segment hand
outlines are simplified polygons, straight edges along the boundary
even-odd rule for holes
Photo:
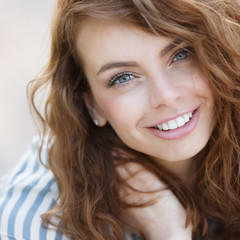
[[[120,197],[126,202],[130,204],[137,203],[142,203],[150,201],[154,201],[152,205],[140,208],[128,208],[123,210],[120,218],[134,228],[142,230],[146,240],[188,240],[192,239],[192,230],[190,225],[185,229],[186,215],[186,211],[177,198],[170,190],[166,189],[166,185],[162,182],[153,174],[137,163],[129,163],[122,166],[118,166],[117,170],[119,174],[129,185],[135,189],[142,191],[143,192],[137,192],[127,187],[121,187],[120,192]],[[150,192],[152,193],[141,193],[144,192]]]

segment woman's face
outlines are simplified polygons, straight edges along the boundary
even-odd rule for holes
[[[207,143],[212,131],[214,102],[211,90],[206,80],[200,73],[191,51],[191,47],[175,39],[169,39],[165,37],[152,35],[134,26],[114,21],[89,20],[82,24],[77,36],[77,51],[83,62],[83,66],[91,89],[91,96],[86,94],[84,99],[93,119],[98,119],[100,128],[108,121],[123,142],[131,148],[140,152],[144,153],[161,162],[168,161],[174,162],[189,159],[198,153]]]

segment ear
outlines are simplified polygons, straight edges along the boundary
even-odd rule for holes
[[[98,124],[96,124],[100,127],[106,126],[107,120],[103,115],[101,111],[97,105],[94,99],[91,94],[92,93],[88,93],[84,92],[82,96],[86,107],[87,107],[89,115],[90,115],[94,123],[97,119]]]

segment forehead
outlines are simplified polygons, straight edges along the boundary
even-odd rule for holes
[[[170,39],[160,36],[158,36],[148,33],[140,28],[130,24],[125,23],[115,20],[105,20],[87,19],[79,28],[77,34],[76,42],[77,46],[77,52],[79,56],[83,62],[84,66],[91,64],[94,69],[95,65],[98,69],[101,63],[110,61],[119,60],[136,60],[132,57],[143,55],[147,52],[150,54],[159,54],[154,47],[155,45],[158,49],[170,42]]]

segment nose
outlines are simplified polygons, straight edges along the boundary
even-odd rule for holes
[[[161,76],[153,77],[149,82],[149,89],[150,93],[149,94],[149,98],[150,104],[152,108],[157,108],[161,106],[170,107],[176,107],[176,104],[178,101],[182,96],[182,89],[178,83],[178,79],[173,78],[169,76],[166,74],[161,74]]]

